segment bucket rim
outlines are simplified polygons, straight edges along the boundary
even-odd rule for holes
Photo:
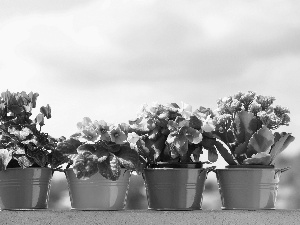
[[[26,168],[17,167],[13,168],[6,168],[6,170],[4,170],[0,171],[1,172],[9,171],[18,170],[23,171],[30,170],[34,170],[38,169],[43,170],[53,170],[52,168],[44,167],[28,167]]]
[[[197,168],[195,169],[203,168],[203,165],[207,162],[203,162],[199,161],[201,162],[156,162],[158,163],[148,165],[146,168]]]
[[[71,171],[69,172],[73,171],[73,168],[67,168],[62,171],[65,173],[68,171]],[[127,171],[131,172],[131,170],[125,168],[121,168],[121,171],[126,171],[127,173]]]
[[[175,171],[182,170],[180,171],[185,170],[193,170],[206,171],[209,169],[207,168],[168,168],[165,167],[161,168],[144,168],[144,171]]]
[[[267,169],[271,168],[272,169],[276,167],[273,165],[257,165],[245,164],[243,165],[228,165],[224,167],[227,168],[233,168],[231,169],[240,168],[253,168],[251,169],[255,168],[259,168],[259,169],[263,168],[267,168]]]
[[[269,171],[267,170],[271,171],[275,171],[278,169],[274,168],[224,168],[220,169],[221,168],[217,169],[216,168],[216,172],[221,171],[260,171],[262,170]]]

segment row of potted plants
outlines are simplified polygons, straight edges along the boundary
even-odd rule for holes
[[[72,209],[82,210],[119,210],[124,208],[131,173],[143,174],[145,182],[149,209],[162,210],[190,210],[201,209],[202,197],[207,173],[214,171],[217,177],[223,209],[274,209],[280,174],[289,168],[279,169],[274,167],[274,160],[295,138],[289,133],[274,131],[281,126],[288,125],[290,121],[288,108],[274,105],[275,97],[258,95],[254,92],[239,93],[218,100],[216,111],[203,107],[193,110],[191,105],[164,104],[154,103],[150,105],[143,105],[135,120],[119,124],[110,124],[102,120],[94,121],[87,117],[77,124],[77,132],[67,138],[63,137],[55,138],[41,131],[46,119],[51,119],[51,109],[49,105],[41,107],[37,116],[33,118],[32,111],[36,106],[38,93],[14,92],[5,91],[0,96],[0,209],[42,209],[47,207],[51,179],[54,171],[63,171],[68,182]],[[210,165],[217,160],[220,154],[228,164],[224,170]],[[206,150],[209,161],[201,162],[201,154]]]

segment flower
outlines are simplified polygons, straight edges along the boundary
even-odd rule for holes
[[[110,136],[108,132],[109,130],[109,125],[103,120],[98,121],[100,122],[96,121],[95,122],[98,126],[99,131],[100,135],[100,139],[103,140],[108,141],[110,140]]]
[[[0,102],[0,155],[0,171],[13,167],[20,167],[24,168],[33,166],[38,167],[54,167],[53,160],[53,152],[57,146],[58,140],[45,133],[41,132],[41,129],[44,124],[45,118],[50,119],[51,117],[51,108],[49,105],[40,107],[40,113],[33,119],[31,119],[32,113],[32,109],[36,107],[37,98],[40,94],[31,92],[30,93],[22,92],[12,93],[8,90],[1,93]]]
[[[140,139],[139,135],[134,132],[132,132],[128,134],[127,140],[129,143],[136,144],[139,140]]]
[[[290,121],[289,115],[290,111],[287,108],[279,106],[273,106],[276,97],[257,95],[253,90],[245,93],[239,92],[235,95],[223,98],[217,101],[218,105],[217,114],[213,116],[212,120],[216,128],[213,132],[214,136],[217,138],[215,142],[210,142],[209,145],[216,147],[227,163],[231,165],[240,164],[252,164],[269,165],[273,163],[276,156],[286,148],[295,138],[290,133],[271,132],[283,125],[288,125]]]
[[[127,138],[127,137],[124,132],[120,129],[120,127],[113,126],[110,130],[110,135],[111,141],[116,143],[117,144],[122,144],[126,142]]]
[[[192,106],[182,102],[181,107],[179,107],[176,103],[164,104],[155,103],[150,107],[145,103],[142,108],[142,113],[138,113],[137,118],[134,120],[129,122],[131,133],[130,137],[128,140],[132,146],[136,149],[143,160],[143,164],[147,166],[161,162],[188,162],[199,161],[199,156],[204,147],[202,144],[203,140],[214,138],[210,134],[215,127],[211,118],[212,110],[202,107],[194,111],[192,110]],[[213,153],[211,154],[217,154],[216,149],[210,149]]]
[[[57,151],[69,159],[63,163],[67,164],[66,168],[72,166],[74,173],[78,179],[87,179],[96,173],[99,173],[106,178],[112,180],[117,180],[121,173],[120,171],[122,167],[132,171],[140,172],[141,166],[138,153],[134,146],[130,145],[129,140],[133,140],[134,134],[129,135],[128,131],[129,125],[123,123],[115,125],[107,123],[103,120],[93,122],[89,117],[85,117],[82,122],[77,123],[78,132],[73,135],[68,139],[64,140],[58,144]]]
[[[100,135],[100,133],[97,121],[93,122],[91,120],[89,117],[84,117],[82,122],[78,122],[77,125],[78,130],[82,133],[82,138],[88,141],[92,141],[92,142],[97,140]]]
[[[183,102],[182,101],[182,105],[179,111],[181,115],[184,119],[189,119],[192,114],[192,106]]]
[[[213,124],[213,120],[209,115],[206,119],[202,120],[203,124],[201,127],[204,132],[211,132],[215,130],[215,125]]]
[[[29,128],[25,127],[20,130],[18,130],[14,127],[9,127],[8,130],[9,133],[16,136],[20,141],[21,139],[21,141],[26,139],[26,137],[30,135],[31,133],[32,135],[32,131]]]

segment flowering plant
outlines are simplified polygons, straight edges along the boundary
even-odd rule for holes
[[[284,125],[288,126],[290,121],[289,112],[290,114],[289,108],[278,106],[273,106],[275,99],[275,97],[258,95],[254,92],[250,91],[246,93],[239,92],[235,95],[223,98],[218,101],[218,114],[213,118],[216,126],[215,135],[221,142],[215,142],[217,149],[229,165],[244,164],[269,165],[273,164],[275,157],[285,149],[295,138],[290,133],[282,132],[272,132],[272,131]]]
[[[207,147],[208,153],[208,159],[212,162],[216,160],[217,152],[215,148],[206,144],[207,140],[214,138],[211,133],[214,129],[213,121],[210,116],[212,110],[202,107],[192,112],[192,106],[183,103],[181,108],[175,103],[163,105],[163,104],[154,103],[151,105],[145,104],[135,120],[129,122],[130,126],[129,142],[139,153],[143,161],[144,166],[156,165],[157,163],[164,162],[172,163],[177,162],[185,163],[192,162],[198,162],[203,149]]]
[[[36,107],[37,98],[40,94],[31,92],[30,93],[22,92],[12,93],[8,90],[0,95],[0,171],[13,167],[20,167],[24,168],[29,167],[46,167],[51,166],[52,158],[52,150],[56,148],[57,140],[46,133],[41,132],[41,128],[44,124],[44,118],[51,119],[51,109],[49,105],[40,108],[40,113],[36,116],[34,120],[30,119],[32,113],[32,109]]]
[[[91,118],[85,117],[82,122],[77,123],[77,127],[79,132],[74,134],[68,139],[58,143],[57,151],[64,155],[65,159],[60,161],[68,163],[67,168],[72,165],[73,170],[77,178],[82,179],[87,179],[98,172],[107,179],[116,180],[119,178],[121,171],[121,167],[139,172],[141,165],[139,160],[139,156],[136,150],[130,148],[130,144],[127,142],[128,130],[129,126],[123,123],[117,125],[109,124],[102,120],[92,122]]]

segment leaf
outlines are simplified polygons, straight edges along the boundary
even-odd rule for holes
[[[204,153],[203,152],[202,147],[197,147],[193,150],[192,154],[193,154],[194,161],[198,162],[200,158],[200,155]]]
[[[145,142],[141,139],[137,141],[136,144],[138,150],[138,154],[144,158],[150,160],[154,159],[154,155],[155,153],[153,149],[153,151],[149,151],[151,150],[145,146]]]
[[[249,112],[243,111],[237,113],[235,118],[234,125],[235,133],[239,143],[241,143],[248,142],[248,141],[256,130],[257,130],[258,124],[257,126],[257,121],[254,116],[254,114]]]
[[[226,130],[222,132],[218,131],[219,130],[212,131],[212,132],[214,136],[215,137],[219,139],[223,142],[229,146],[229,144],[235,142],[235,139],[233,131],[231,129],[227,129],[229,130]]]
[[[203,135],[203,138],[201,144],[205,149],[210,149],[215,147],[216,140],[215,138],[211,138],[205,135]]]
[[[2,91],[1,96],[5,102],[8,102],[12,96],[11,92],[10,92],[7,90],[6,92],[3,92]]]
[[[183,118],[178,116],[175,121],[178,125],[180,128],[187,127],[189,127],[189,121]]]
[[[203,137],[200,131],[197,130],[193,128],[188,127],[190,128],[187,128],[186,134],[186,138],[188,139],[190,143],[197,144],[201,142],[203,138]]]
[[[181,155],[179,156],[185,156],[187,154],[188,150],[188,141],[186,141],[180,148],[176,148],[177,152]]]
[[[97,148],[100,147],[101,147],[105,149],[110,152],[114,153],[119,151],[120,149],[120,144],[116,144],[115,142],[102,141],[98,141],[100,142],[97,142]]]
[[[107,158],[109,155],[109,151],[104,148],[100,147],[96,145],[95,147],[96,151],[94,153],[95,157],[96,155],[98,159],[98,162],[102,162],[107,159]]]
[[[126,146],[121,146],[121,150],[115,154],[115,155],[119,161],[121,165],[125,167],[127,169],[134,170],[138,170],[139,168],[139,156],[137,152],[133,149],[132,150],[129,146],[125,145]]]
[[[253,135],[249,141],[248,145],[247,156],[250,157],[254,154],[262,152],[268,152],[273,144],[274,144],[274,137],[271,131],[265,126],[264,126],[255,133]]]
[[[4,103],[0,103],[0,109],[1,111],[5,109],[5,104]]]
[[[234,154],[237,155],[242,155],[247,153],[247,147],[248,143],[246,142],[239,144],[234,150]]]
[[[107,179],[114,181],[118,180],[119,177],[121,173],[121,170],[119,161],[115,155],[110,154],[104,162],[98,163],[98,169],[100,174]]]
[[[25,156],[20,156],[18,157],[14,157],[18,162],[18,163],[21,167],[22,168],[24,169],[33,165],[33,161],[31,160]]]
[[[98,172],[98,163],[97,158],[95,158],[93,154],[89,152],[85,152],[82,154],[78,154],[74,160],[73,163],[73,170],[76,175],[77,178],[79,179],[83,179],[83,180],[87,179]]]
[[[279,132],[274,132],[274,142],[275,144],[278,140],[279,141],[280,138],[285,134],[287,133],[284,132],[280,134]]]
[[[230,152],[230,150],[224,147],[223,143],[218,140],[216,140],[215,143],[214,143],[218,151],[226,162],[230,165],[235,165],[237,164],[234,158]]]
[[[51,166],[51,168],[57,168],[63,164],[71,162],[70,161],[70,160],[67,155],[62,154],[62,152],[55,150],[54,150],[49,154],[48,155],[48,160]]]
[[[201,120],[197,117],[193,115],[191,116],[190,117],[190,124],[189,122],[190,127],[195,129],[200,130],[203,124]]]
[[[145,141],[145,147],[147,147],[150,151],[150,156],[153,153],[156,159],[158,158],[161,153],[164,149],[165,147],[166,137],[163,135],[162,135],[155,141],[151,140],[147,138]]]
[[[19,106],[23,106],[26,105],[28,100],[27,100],[26,96],[27,96],[26,92],[22,91],[24,92],[18,93],[17,93],[16,97],[15,95],[17,103]]]
[[[271,155],[265,152],[261,152],[259,153],[258,153],[254,155],[253,154],[251,158],[248,158],[243,161],[243,164],[260,165],[269,165],[271,162]]]
[[[295,138],[290,134],[288,133],[282,133],[281,136],[281,138],[275,142],[275,143],[272,147],[270,152],[271,158],[271,162],[273,162],[278,154],[279,154],[284,150],[285,150],[290,143],[294,141]]]
[[[17,114],[21,114],[24,110],[24,108],[17,105],[10,105],[8,108],[12,113]]]
[[[208,160],[211,162],[216,162],[218,158],[218,156],[217,151],[215,147],[213,147],[209,149],[208,152]]]
[[[183,128],[181,128],[179,132],[175,132],[170,134],[167,139],[168,143],[170,143],[174,145],[175,147],[179,149],[180,148],[185,145],[188,140],[186,136],[186,132],[187,128],[185,127]]]
[[[40,167],[45,167],[45,166],[47,162],[47,155],[48,153],[37,148],[34,150],[33,151],[28,149],[27,152],[27,156],[32,158],[36,164],[37,163]]]
[[[6,149],[0,149],[0,171],[6,170],[6,168],[8,164],[12,158],[12,153]]]
[[[83,144],[81,145],[77,148],[77,152],[78,154],[82,154],[86,152],[89,152],[93,154],[96,152],[96,149],[94,144]]]
[[[72,138],[68,139],[68,140],[58,143],[57,148],[56,150],[62,153],[63,154],[77,154],[77,148],[82,144],[79,140]]]
[[[51,108],[48,103],[46,107],[42,106],[40,109],[40,112],[48,119],[52,118],[51,117]]]
[[[32,109],[32,105],[30,102],[29,105],[25,105],[24,107],[26,112],[27,112],[31,113]]]
[[[177,105],[179,104],[174,103],[169,104],[171,105],[175,108],[179,108],[177,109],[181,108]]]
[[[150,138],[148,139],[156,140],[158,137],[160,133],[159,132],[158,128],[157,127],[155,128],[151,131],[150,130],[148,137]]]

